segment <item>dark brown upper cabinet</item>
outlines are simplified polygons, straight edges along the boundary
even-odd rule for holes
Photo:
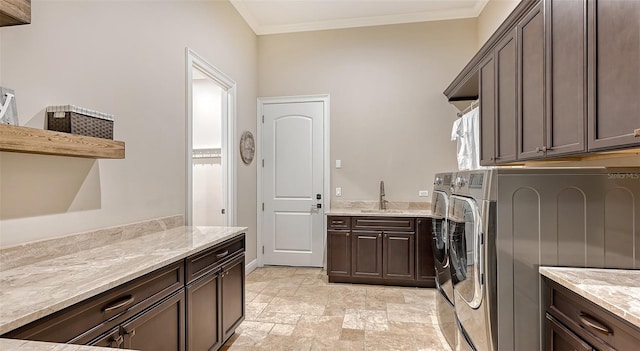
[[[545,150],[545,61],[544,14],[542,3],[538,3],[523,19],[517,26],[518,66],[518,87],[517,108],[518,112],[517,123],[518,127],[517,160],[543,158]]]
[[[31,21],[31,0],[2,0],[0,3],[0,27],[4,26],[8,26],[25,24],[29,24]]]
[[[495,104],[496,110],[496,130],[495,134],[496,154],[495,159],[496,163],[506,163],[516,161],[516,139],[517,87],[517,46],[515,29],[502,39],[495,51],[496,77],[496,100]]]
[[[589,63],[588,147],[589,151],[615,149],[625,147],[640,147],[640,137],[637,131],[640,126],[640,1],[618,0],[588,0],[588,41]]]
[[[548,157],[586,152],[587,88],[587,29],[586,4],[585,0],[545,1],[544,6],[546,22],[546,88],[546,134],[544,146]]]
[[[480,130],[480,164],[484,166],[495,164],[495,143],[496,137],[495,106],[496,95],[495,86],[495,64],[493,55],[489,55],[479,65],[479,98],[482,102],[479,107],[480,111],[480,120],[479,124]]]
[[[522,0],[519,4],[444,92],[450,101],[468,100],[475,95],[469,83],[477,81],[477,90],[480,101],[480,165],[506,164],[532,160],[544,160],[566,156],[582,156],[597,152],[640,147],[640,9],[640,1],[614,0]]]

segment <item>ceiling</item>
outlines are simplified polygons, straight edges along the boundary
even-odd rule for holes
[[[257,35],[357,27],[454,19],[477,17],[489,0],[230,0],[241,15]]]

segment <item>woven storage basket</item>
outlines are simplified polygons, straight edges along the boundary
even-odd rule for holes
[[[46,129],[54,131],[64,132],[74,134],[109,139],[113,140],[113,115],[111,115],[71,105],[64,105],[62,106],[50,106],[46,108],[47,124]]]

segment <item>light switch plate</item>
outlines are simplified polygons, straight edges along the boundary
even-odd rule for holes
[[[341,167],[341,160],[337,160],[336,159],[335,164],[336,169],[340,169]]]
[[[429,191],[427,190],[421,190],[418,192],[418,196],[421,197],[428,197],[429,195]]]
[[[341,188],[339,187],[338,186],[335,190],[335,195],[336,197],[340,197],[342,192]]]

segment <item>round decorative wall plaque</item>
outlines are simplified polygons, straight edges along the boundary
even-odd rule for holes
[[[251,164],[255,154],[255,143],[253,135],[250,131],[245,131],[242,135],[240,141],[240,154],[243,162],[248,165]]]

